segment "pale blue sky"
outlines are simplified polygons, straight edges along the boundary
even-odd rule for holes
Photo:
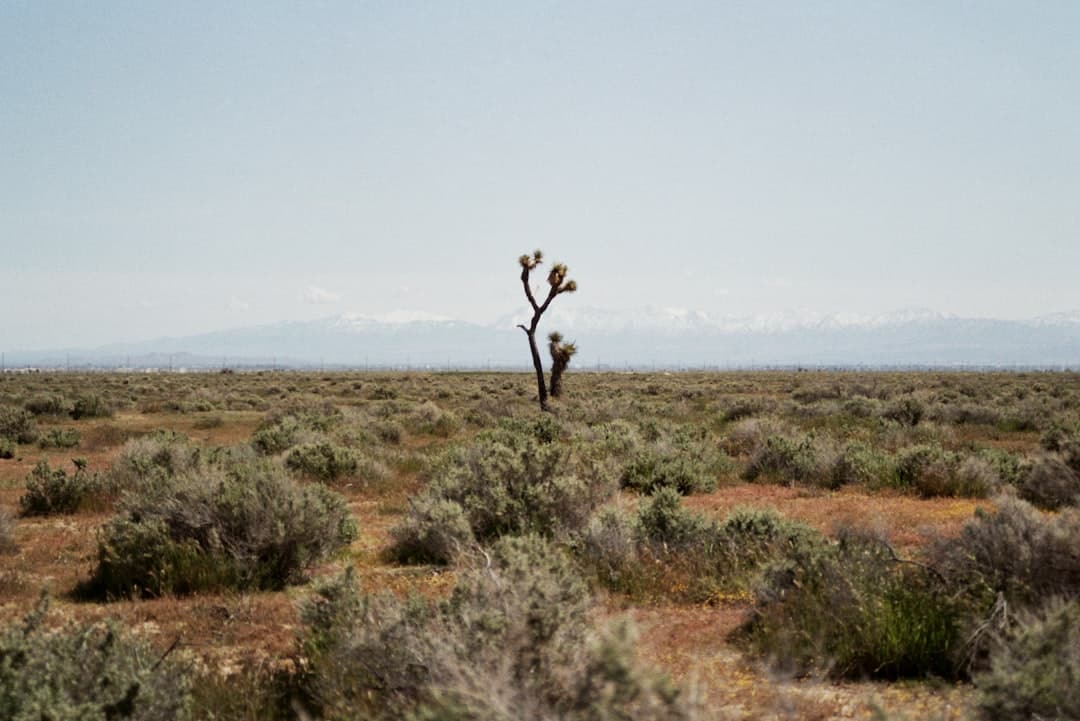
[[[582,291],[565,303],[613,308],[652,304],[743,316],[786,309],[872,313],[913,305],[974,316],[1025,317],[1080,307],[1080,2],[593,2],[251,2],[0,2],[0,349],[58,347],[181,334],[279,320],[411,309],[483,322],[521,306],[515,257],[537,246],[568,263]]]

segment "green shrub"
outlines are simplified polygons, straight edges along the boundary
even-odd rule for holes
[[[923,444],[909,447],[898,452],[895,459],[895,487],[917,491],[923,498],[938,497],[985,497],[999,484],[992,468],[976,459],[971,461],[960,454],[944,450],[940,446]]]
[[[623,471],[621,482],[623,486],[649,495],[660,488],[671,487],[683,494],[710,492],[716,488],[718,475],[731,470],[732,464],[729,458],[710,438],[704,429],[686,425],[680,426],[669,426],[662,424],[652,424],[642,429],[649,445],[633,454]]]
[[[52,469],[47,460],[41,459],[26,479],[26,491],[19,501],[22,514],[26,516],[39,516],[74,513],[94,501],[99,501],[106,488],[99,474],[87,473],[85,459],[73,459],[75,470],[70,474],[60,468]]]
[[[1027,721],[1031,719],[1080,719],[1080,602],[1051,599],[1040,611],[1022,613],[1011,630],[996,639],[990,656],[989,669],[975,676],[979,709],[988,721]]]
[[[767,568],[757,594],[755,613],[743,630],[751,649],[789,671],[829,675],[837,678],[955,676],[955,649],[961,638],[960,609],[937,578],[923,567],[899,563],[886,543],[865,535],[846,533],[836,542],[822,542],[805,535],[801,542],[789,545],[783,557]]]
[[[24,409],[11,406],[0,406],[0,438],[6,438],[19,443],[33,443],[37,438],[38,433],[33,416]]]
[[[285,459],[286,467],[325,482],[332,482],[342,477],[355,474],[358,467],[357,456],[349,449],[326,442],[302,444],[291,449]]]
[[[38,443],[40,448],[44,449],[49,448],[70,448],[78,446],[81,441],[81,435],[77,429],[73,428],[55,428],[50,430],[39,438]]]
[[[62,394],[46,394],[33,396],[24,405],[27,411],[36,416],[48,415],[55,416],[60,416],[67,415],[72,411],[72,406]]]
[[[122,497],[120,513],[100,531],[95,572],[83,591],[98,596],[181,594],[223,587],[277,589],[303,581],[305,571],[354,539],[357,529],[343,498],[322,485],[300,486],[276,466],[264,463],[232,466],[227,472],[213,467],[151,487],[143,487]]]
[[[269,424],[265,424],[256,429],[252,437],[252,445],[260,454],[271,455],[283,452],[295,444],[302,427],[299,421],[292,417],[284,417]]]
[[[74,403],[71,412],[71,417],[76,420],[84,418],[113,417],[113,409],[109,403],[99,395],[93,394],[79,396]]]
[[[823,483],[827,484],[831,482],[830,465],[821,452],[813,435],[793,437],[782,435],[770,435],[764,439],[764,443],[757,446],[742,476],[748,480],[753,481],[765,476],[794,484],[800,482]]]
[[[846,445],[835,461],[830,471],[828,487],[835,488],[848,484],[860,484],[872,487],[886,485],[895,472],[891,457],[862,443],[854,442]]]
[[[16,721],[118,721],[122,719],[137,719],[141,721],[183,721],[190,718],[189,668],[133,638],[113,624],[68,625],[56,630],[46,629],[47,600],[43,600],[21,623],[13,623],[0,631],[0,718]]]
[[[162,483],[180,474],[195,471],[203,467],[205,458],[202,450],[193,444],[184,435],[168,432],[157,432],[147,436],[126,441],[109,469],[108,475],[111,486],[120,489],[130,489]]]
[[[917,399],[910,396],[905,396],[890,404],[886,407],[882,414],[886,418],[895,421],[904,425],[914,427],[921,421],[925,414],[925,406]]]
[[[1050,510],[1055,510],[1067,505],[1075,505],[1080,498],[1080,476],[1061,456],[1048,454],[1037,458],[1015,484],[1020,497],[1039,508]]]
[[[402,561],[448,562],[446,538],[463,543],[473,539],[485,543],[502,536],[535,533],[547,536],[563,536],[581,529],[594,509],[614,491],[612,484],[594,473],[595,467],[572,456],[571,451],[543,439],[548,436],[542,426],[519,428],[504,426],[481,435],[468,446],[451,448],[436,461],[431,471],[431,481],[423,493],[411,506],[405,521],[393,530],[395,545],[393,554]],[[459,514],[452,504],[461,509],[472,537],[463,534]],[[445,521],[453,524],[444,529],[430,527]],[[436,543],[430,548],[425,547],[425,539],[436,539]]]
[[[595,634],[589,621],[590,600],[585,586],[565,556],[537,537],[504,538],[485,556],[473,555],[449,599],[437,604],[418,598],[360,595],[350,573],[320,588],[318,598],[303,609],[303,617],[309,629],[302,643],[308,669],[304,685],[316,715],[331,721],[360,718],[381,719],[563,719],[567,721],[594,721],[598,719],[691,720],[698,711],[678,688],[640,666],[634,658],[633,635],[625,623]]]
[[[11,459],[15,457],[17,450],[17,444],[11,439],[0,437],[0,459]]]
[[[1011,498],[997,498],[997,512],[977,511],[974,518],[963,527],[958,537],[938,544],[934,552],[934,564],[948,576],[952,584],[965,590],[966,595],[988,606],[1000,592],[1011,604],[1031,604],[1053,595],[1080,599],[1080,510],[1068,508],[1055,515],[1044,515],[1022,500]]]

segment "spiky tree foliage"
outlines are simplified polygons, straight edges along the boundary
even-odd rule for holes
[[[552,366],[550,376],[550,397],[560,398],[562,390],[562,377],[569,364],[571,357],[577,353],[576,343],[570,342],[563,343],[563,336],[556,331],[549,334],[549,349],[552,360]]]
[[[533,310],[533,316],[529,325],[521,324],[517,325],[527,334],[532,359],[537,378],[539,402],[542,410],[549,410],[547,402],[548,392],[543,370],[542,363],[535,336],[536,330],[542,315],[547,309],[554,298],[559,294],[576,291],[577,285],[575,281],[566,279],[568,271],[566,264],[557,263],[551,267],[547,279],[549,290],[544,302],[538,302],[529,283],[530,273],[544,261],[542,251],[536,250],[531,256],[527,254],[520,256],[519,263],[522,269],[520,278],[527,298]]]

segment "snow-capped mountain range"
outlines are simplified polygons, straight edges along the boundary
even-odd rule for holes
[[[648,306],[627,310],[553,305],[541,320],[540,333],[558,330],[578,344],[577,367],[720,367],[786,365],[891,366],[895,365],[1080,367],[1080,310],[1023,320],[964,318],[915,307],[879,315],[827,314],[798,310],[744,317],[714,315],[697,310]],[[531,319],[531,310],[523,307],[486,325],[419,311],[396,311],[382,315],[347,314],[311,321],[274,323],[190,336],[111,345],[98,348],[6,353],[8,366],[63,364],[214,367],[222,365],[328,365],[354,367],[523,367],[529,362],[522,332],[516,326]]]

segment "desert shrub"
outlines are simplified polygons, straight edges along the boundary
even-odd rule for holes
[[[25,409],[32,414],[36,416],[48,415],[57,416],[68,415],[72,409],[72,404],[68,402],[65,396],[61,394],[41,394],[31,397],[24,405]]]
[[[460,422],[455,414],[441,408],[431,401],[426,401],[414,408],[408,419],[409,429],[419,433],[444,437],[450,437],[460,426]]]
[[[1080,719],[1080,602],[1052,599],[1038,611],[1021,613],[1012,629],[998,638],[993,645],[988,669],[974,678],[978,690],[977,703],[985,719],[996,721],[1027,721],[1031,719]]]
[[[251,443],[258,452],[267,455],[272,455],[286,450],[296,443],[301,427],[300,422],[295,418],[289,416],[261,426],[253,433]]]
[[[934,552],[934,564],[948,576],[952,584],[964,589],[967,597],[989,603],[1000,593],[1012,604],[1032,603],[1052,595],[1080,599],[1080,510],[1068,508],[1055,515],[1044,515],[1023,500],[1004,497],[996,499],[997,512],[977,511],[975,517],[964,526],[957,538],[939,543]]]
[[[305,439],[304,437],[327,432],[331,430],[342,422],[344,415],[340,410],[328,402],[320,405],[296,406],[271,414],[261,423],[252,436],[252,445],[260,454],[271,455],[282,452]]]
[[[47,601],[43,599],[21,622],[12,623],[0,631],[0,718],[16,721],[118,721],[122,719],[137,719],[141,721],[181,721],[190,718],[189,669],[129,635],[112,623],[77,625],[72,623],[52,631],[46,627]]]
[[[609,589],[641,597],[665,597],[694,602],[709,601],[723,594],[744,592],[764,565],[783,554],[788,546],[820,535],[808,527],[785,519],[774,512],[748,508],[736,508],[722,523],[695,513],[683,507],[679,493],[671,488],[663,488],[642,503],[636,516],[631,517],[616,509],[604,509],[592,518],[578,545],[579,556],[601,584]]]
[[[643,434],[647,441],[647,445],[633,454],[623,470],[621,480],[622,486],[648,494],[662,487],[676,488],[682,494],[710,492],[716,488],[718,475],[731,470],[732,462],[711,438],[705,429],[687,425],[671,426],[652,424],[643,428]]]
[[[521,425],[514,423],[482,434],[470,445],[450,448],[433,464],[429,486],[412,505],[404,522],[393,530],[395,556],[406,562],[426,561],[444,563],[451,559],[445,554],[446,544],[441,541],[430,548],[425,548],[424,539],[462,538],[458,512],[452,506],[460,507],[475,540],[485,543],[504,535],[534,533],[546,536],[564,536],[582,528],[593,510],[614,491],[613,484],[596,474],[596,465],[577,458],[561,444],[545,441],[549,436],[546,425]],[[443,530],[429,527],[439,519],[453,519],[453,526]]]
[[[85,418],[112,417],[114,411],[111,405],[105,399],[98,395],[94,394],[88,394],[77,397],[72,407],[71,413],[71,417],[76,420]]]
[[[1015,484],[1019,496],[1039,508],[1050,510],[1055,510],[1066,505],[1075,505],[1080,497],[1080,475],[1058,455],[1047,454],[1035,459]]]
[[[78,446],[81,441],[81,434],[76,428],[53,428],[43,435],[40,436],[38,440],[39,447],[44,449],[49,448],[70,448]]]
[[[921,421],[925,414],[925,406],[917,398],[910,396],[905,396],[889,404],[882,413],[883,417],[897,422],[907,426],[916,426]]]
[[[738,399],[726,405],[720,415],[721,419],[725,422],[733,422],[752,417],[758,415],[767,410],[768,406],[763,400],[757,399]]]
[[[325,482],[332,482],[343,476],[355,474],[358,467],[357,457],[352,450],[326,442],[302,444],[291,449],[285,459],[286,466],[293,470]]]
[[[754,614],[742,631],[751,649],[791,672],[829,675],[837,678],[954,676],[954,653],[961,636],[960,610],[938,578],[924,567],[900,563],[886,543],[869,535],[847,532],[837,542],[822,542],[808,535],[787,546],[782,557],[766,568],[758,590]]]
[[[436,604],[416,597],[404,600],[391,595],[361,595],[351,573],[322,586],[301,613],[309,629],[301,645],[308,665],[303,684],[315,712],[325,719],[483,719],[510,718],[530,720],[557,718],[569,721],[604,719],[695,719],[697,710],[682,691],[640,666],[634,658],[633,637],[627,625],[617,625],[597,635],[589,622],[590,597],[569,559],[536,536],[501,539],[486,557],[472,556],[449,599]]]
[[[99,474],[87,472],[85,459],[73,459],[74,471],[70,474],[62,468],[52,469],[47,460],[41,459],[26,479],[26,491],[19,501],[21,513],[26,516],[39,516],[74,513],[89,504],[100,500],[107,488]]]
[[[225,422],[224,418],[220,413],[213,414],[204,416],[198,419],[192,424],[193,428],[201,430],[207,430],[222,427]]]
[[[400,444],[404,431],[400,424],[390,421],[384,421],[373,424],[372,430],[377,438],[382,442],[387,444],[396,445]]]
[[[0,438],[6,438],[19,443],[32,443],[37,439],[38,431],[32,414],[24,409],[6,405],[0,407]]]
[[[226,472],[214,466],[126,494],[121,501],[120,513],[100,531],[95,572],[83,591],[89,595],[106,596],[181,594],[222,587],[276,589],[302,581],[306,570],[353,540],[357,529],[343,498],[323,485],[300,486],[279,468],[266,462],[235,465]]]
[[[749,463],[743,473],[743,477],[752,481],[764,476],[794,484],[801,482],[820,483],[827,485],[831,482],[830,463],[821,446],[812,434],[799,436],[771,435],[755,448]]]
[[[839,384],[820,384],[797,388],[791,393],[792,398],[796,401],[803,404],[808,404],[824,400],[840,399],[843,395],[843,390]]]
[[[880,402],[872,398],[870,398],[860,395],[848,398],[841,404],[841,411],[845,414],[854,418],[866,419],[874,417],[879,411],[880,407]]]
[[[108,471],[109,484],[118,489],[131,489],[163,482],[180,474],[197,470],[202,467],[205,460],[204,452],[182,435],[165,431],[126,441]]]
[[[0,437],[0,459],[10,459],[15,457],[17,449],[17,444],[11,439]]]
[[[901,489],[913,490],[923,497],[986,497],[999,482],[992,468],[973,459],[969,464],[963,455],[945,450],[937,445],[920,444],[902,449],[896,454],[894,486]]]
[[[885,485],[894,472],[892,460],[889,456],[863,443],[853,442],[846,445],[837,457],[829,472],[828,487],[835,488],[848,484],[862,484],[870,486]]]

